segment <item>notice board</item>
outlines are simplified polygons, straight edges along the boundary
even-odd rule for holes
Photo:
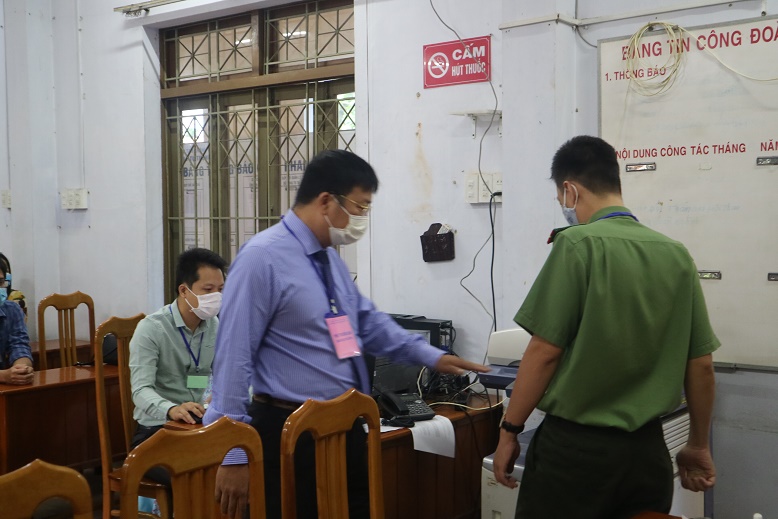
[[[757,165],[778,158],[778,81],[759,81],[742,77],[778,78],[778,18],[763,18],[713,26],[690,28],[674,41],[660,28],[645,34],[636,48],[640,62],[627,71],[629,37],[599,41],[600,135],[618,150],[625,203],[644,224],[686,244],[700,271],[720,272],[720,279],[701,279],[712,324],[723,346],[714,354],[714,361],[734,364],[778,367],[778,280],[770,273],[778,273],[778,165]],[[675,82],[662,93],[651,96],[639,95],[631,85],[631,78],[665,77],[670,53],[683,53]],[[626,172],[627,165],[650,168],[652,162],[656,170]]]

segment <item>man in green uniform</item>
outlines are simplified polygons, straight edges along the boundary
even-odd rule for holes
[[[495,476],[500,483],[513,488],[518,484],[509,474],[520,452],[516,436],[535,406],[548,413],[529,446],[516,515],[522,519],[593,519],[628,518],[641,511],[669,512],[673,492],[673,468],[663,437],[660,417],[678,408],[684,388],[691,423],[689,441],[677,457],[683,486],[694,491],[709,489],[715,482],[715,469],[708,444],[714,393],[714,379],[711,354],[720,344],[710,325],[695,265],[684,245],[646,227],[623,205],[616,150],[598,137],[579,136],[562,145],[552,161],[552,176],[565,217],[571,225],[553,235],[553,249],[514,321],[533,335],[519,368],[494,460]]]

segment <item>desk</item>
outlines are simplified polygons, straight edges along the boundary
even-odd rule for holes
[[[502,404],[495,407],[476,410],[461,410],[453,406],[434,406],[437,413],[450,419],[454,426],[456,441],[456,457],[450,458],[414,450],[410,429],[402,429],[382,434],[382,462],[386,519],[438,518],[443,519],[480,517],[480,476],[483,457],[495,451],[499,434],[499,420],[502,414]],[[487,402],[472,396],[469,403],[470,407],[483,407]]]
[[[57,368],[61,367],[61,363],[59,349],[59,339],[46,340],[46,356],[48,369]],[[83,363],[91,363],[93,354],[90,340],[76,339],[77,361]],[[37,372],[39,369],[39,344],[36,340],[30,343],[33,360],[33,367]]]
[[[437,413],[450,419],[454,426],[456,441],[456,458],[450,458],[414,450],[412,434],[408,428],[382,433],[382,464],[385,510],[385,519],[412,519],[416,518],[433,519],[471,518],[480,516],[481,470],[483,458],[496,450],[499,433],[499,420],[502,414],[502,404],[495,407],[464,412],[452,406],[436,406]],[[192,430],[203,426],[168,421],[164,427],[175,430]],[[472,396],[469,405],[473,407],[484,407],[485,401]]]
[[[80,468],[99,464],[100,452],[97,422],[94,367],[67,367],[35,372],[33,384],[24,386],[0,384],[0,475],[9,472],[39,458],[50,463]],[[109,417],[114,450],[123,450],[124,443],[121,420],[117,367],[106,365],[105,372]]]

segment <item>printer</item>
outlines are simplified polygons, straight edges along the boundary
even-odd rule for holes
[[[506,390],[514,382],[520,361],[529,343],[531,336],[524,328],[512,328],[493,332],[490,336],[487,351],[487,358],[491,372],[479,374],[479,381],[487,388]]]

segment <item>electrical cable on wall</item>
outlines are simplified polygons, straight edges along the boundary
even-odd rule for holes
[[[477,166],[480,181],[490,194],[490,202],[489,206],[491,227],[489,236],[473,257],[473,262],[471,270],[463,277],[459,281],[460,285],[470,296],[474,298],[489,316],[492,321],[490,332],[496,330],[496,310],[493,272],[494,256],[494,224],[496,217],[492,212],[492,201],[496,195],[483,177],[482,169],[483,143],[486,135],[492,127],[498,111],[498,97],[490,76],[488,83],[491,89],[494,99],[494,106],[489,123],[482,135],[479,141],[479,148]],[[479,298],[469,289],[464,285],[464,281],[474,272],[477,258],[480,253],[490,240],[492,240],[492,268],[490,277],[491,283],[492,307],[492,312],[490,312]],[[432,10],[443,26],[451,31],[465,48],[467,47],[457,31],[443,20],[435,7],[433,0],[429,0]],[[476,62],[481,65],[480,59],[476,56]]]
[[[652,96],[660,94],[670,88],[677,78],[687,54],[679,42],[679,48],[675,52],[671,52],[666,62],[660,68],[665,68],[668,72],[662,76],[654,76],[650,78],[639,78],[634,74],[630,74],[630,86],[637,94],[645,96]],[[649,22],[642,26],[631,37],[626,48],[626,70],[637,70],[641,68],[641,59],[640,54],[641,42],[646,33],[652,32],[658,27],[666,32],[670,41],[681,42],[685,34],[699,43],[697,36],[692,32],[679,25],[666,22]],[[724,62],[710,47],[706,45],[701,50],[707,53],[727,69],[741,77],[754,81],[763,82],[778,81],[778,77],[758,78],[741,72]],[[659,77],[663,78],[658,81]]]
[[[674,84],[686,54],[682,52],[672,52],[662,66],[657,68],[668,70],[666,74],[661,76],[653,76],[648,79],[638,78],[636,74],[630,74],[630,85],[633,91],[644,96],[652,96],[660,94],[668,89]],[[652,22],[646,24],[633,34],[628,43],[626,53],[626,70],[631,71],[638,70],[641,61],[640,52],[641,41],[646,32],[653,31],[655,25],[662,27],[667,33],[670,40],[679,42],[681,34],[675,31],[680,27],[663,22]],[[661,81],[654,81],[658,77],[662,77]]]
[[[574,26],[573,29],[578,37],[587,45],[593,48],[597,49],[599,47],[596,45],[591,43],[582,35],[580,26]]]
[[[495,197],[503,195],[501,191],[497,191],[490,194],[489,207],[489,211],[491,232],[492,240],[491,239],[492,246],[490,268],[490,279],[492,302],[493,326],[492,332],[497,330],[496,313],[496,302],[494,286],[494,270],[495,248],[495,242],[494,235],[496,212],[496,206],[493,204]],[[493,206],[494,208],[494,214],[493,211]]]

